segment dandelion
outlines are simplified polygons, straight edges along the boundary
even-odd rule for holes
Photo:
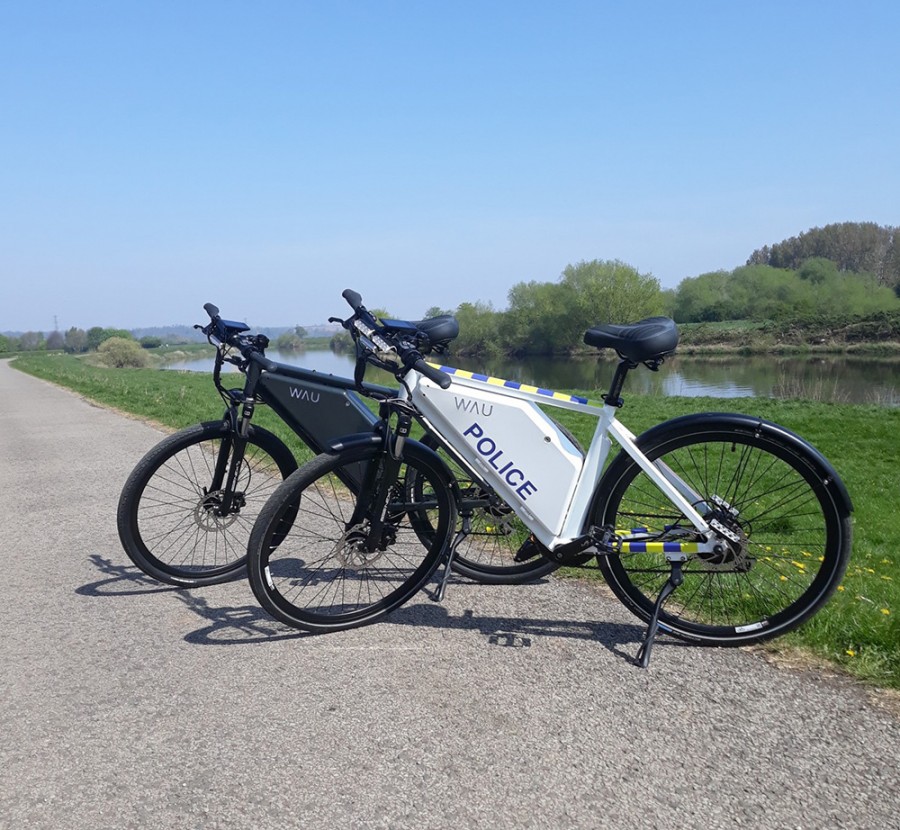
[[[888,565],[892,564],[890,559],[885,558],[881,560],[880,559],[880,564]]]
[[[867,573],[874,574],[875,572],[875,570],[871,568],[865,568],[865,570]]]
[[[843,585],[839,585],[837,588],[837,589],[839,592],[843,592],[845,589]]]
[[[886,616],[890,614],[890,610],[887,608],[881,608],[880,610],[882,614]]]
[[[887,581],[892,581],[892,577],[887,575],[883,575],[882,574],[881,579]]]
[[[855,657],[856,655],[856,651],[852,649],[847,649],[845,653],[849,656],[851,657]]]

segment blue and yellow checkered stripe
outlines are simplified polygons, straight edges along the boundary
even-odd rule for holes
[[[513,389],[532,394],[543,396],[557,400],[580,404],[589,404],[589,399],[553,391],[526,384],[494,377],[446,366],[439,366],[435,364],[428,364],[434,366],[449,375],[482,382],[494,386]]]
[[[647,553],[651,554],[672,553],[680,553],[691,554],[699,552],[699,544],[692,542],[633,542],[623,541],[621,544],[621,553]]]

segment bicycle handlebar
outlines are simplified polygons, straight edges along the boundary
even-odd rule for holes
[[[449,388],[452,382],[450,376],[439,369],[428,364],[423,358],[420,358],[413,363],[413,368],[420,373],[443,389]]]
[[[407,369],[413,369],[444,389],[448,389],[452,382],[451,377],[439,369],[427,364],[416,346],[407,343],[399,332],[390,332],[378,323],[377,319],[363,305],[361,295],[352,289],[345,289],[341,294],[354,311],[354,316],[343,324],[345,328],[356,331],[383,353],[378,356],[381,363],[388,363],[397,360]],[[393,354],[393,360],[385,359]]]

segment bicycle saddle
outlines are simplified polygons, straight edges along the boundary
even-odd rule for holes
[[[621,356],[635,363],[640,363],[661,357],[674,351],[679,339],[679,333],[674,321],[666,317],[651,317],[629,325],[606,324],[593,327],[584,334],[584,343],[597,348],[613,348]]]
[[[439,353],[445,350],[450,341],[456,338],[459,333],[459,323],[453,315],[441,315],[418,321],[403,321],[384,319],[380,320],[388,331],[402,331],[413,326],[417,331],[426,335],[428,342],[427,348],[435,350]]]

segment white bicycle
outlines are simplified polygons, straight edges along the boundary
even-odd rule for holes
[[[442,597],[452,558],[462,544],[473,545],[470,514],[495,502],[511,506],[515,516],[499,515],[487,533],[521,536],[511,548],[536,550],[553,564],[582,563],[594,556],[612,591],[649,626],[637,659],[646,666],[657,630],[703,645],[743,645],[775,637],[800,625],[826,603],[846,569],[851,547],[851,501],[842,480],[820,452],[788,429],[752,416],[707,412],[669,420],[636,437],[617,420],[626,373],[642,364],[655,371],[678,344],[675,322],[659,316],[630,325],[600,325],[584,334],[587,345],[616,350],[620,359],[603,403],[425,362],[416,347],[416,327],[403,321],[375,319],[354,291],[343,292],[355,313],[342,323],[357,343],[359,390],[365,364],[390,369],[402,384],[398,398],[381,402],[380,420],[372,431],[340,439],[327,451],[285,479],[258,516],[247,549],[252,590],[264,608],[281,622],[309,631],[335,631],[374,622],[412,598],[445,562],[437,598]],[[540,407],[557,407],[593,415],[598,423],[586,453]],[[423,423],[442,453],[408,437],[413,420]],[[606,466],[613,441],[621,450]],[[458,481],[473,483],[463,495]]]

